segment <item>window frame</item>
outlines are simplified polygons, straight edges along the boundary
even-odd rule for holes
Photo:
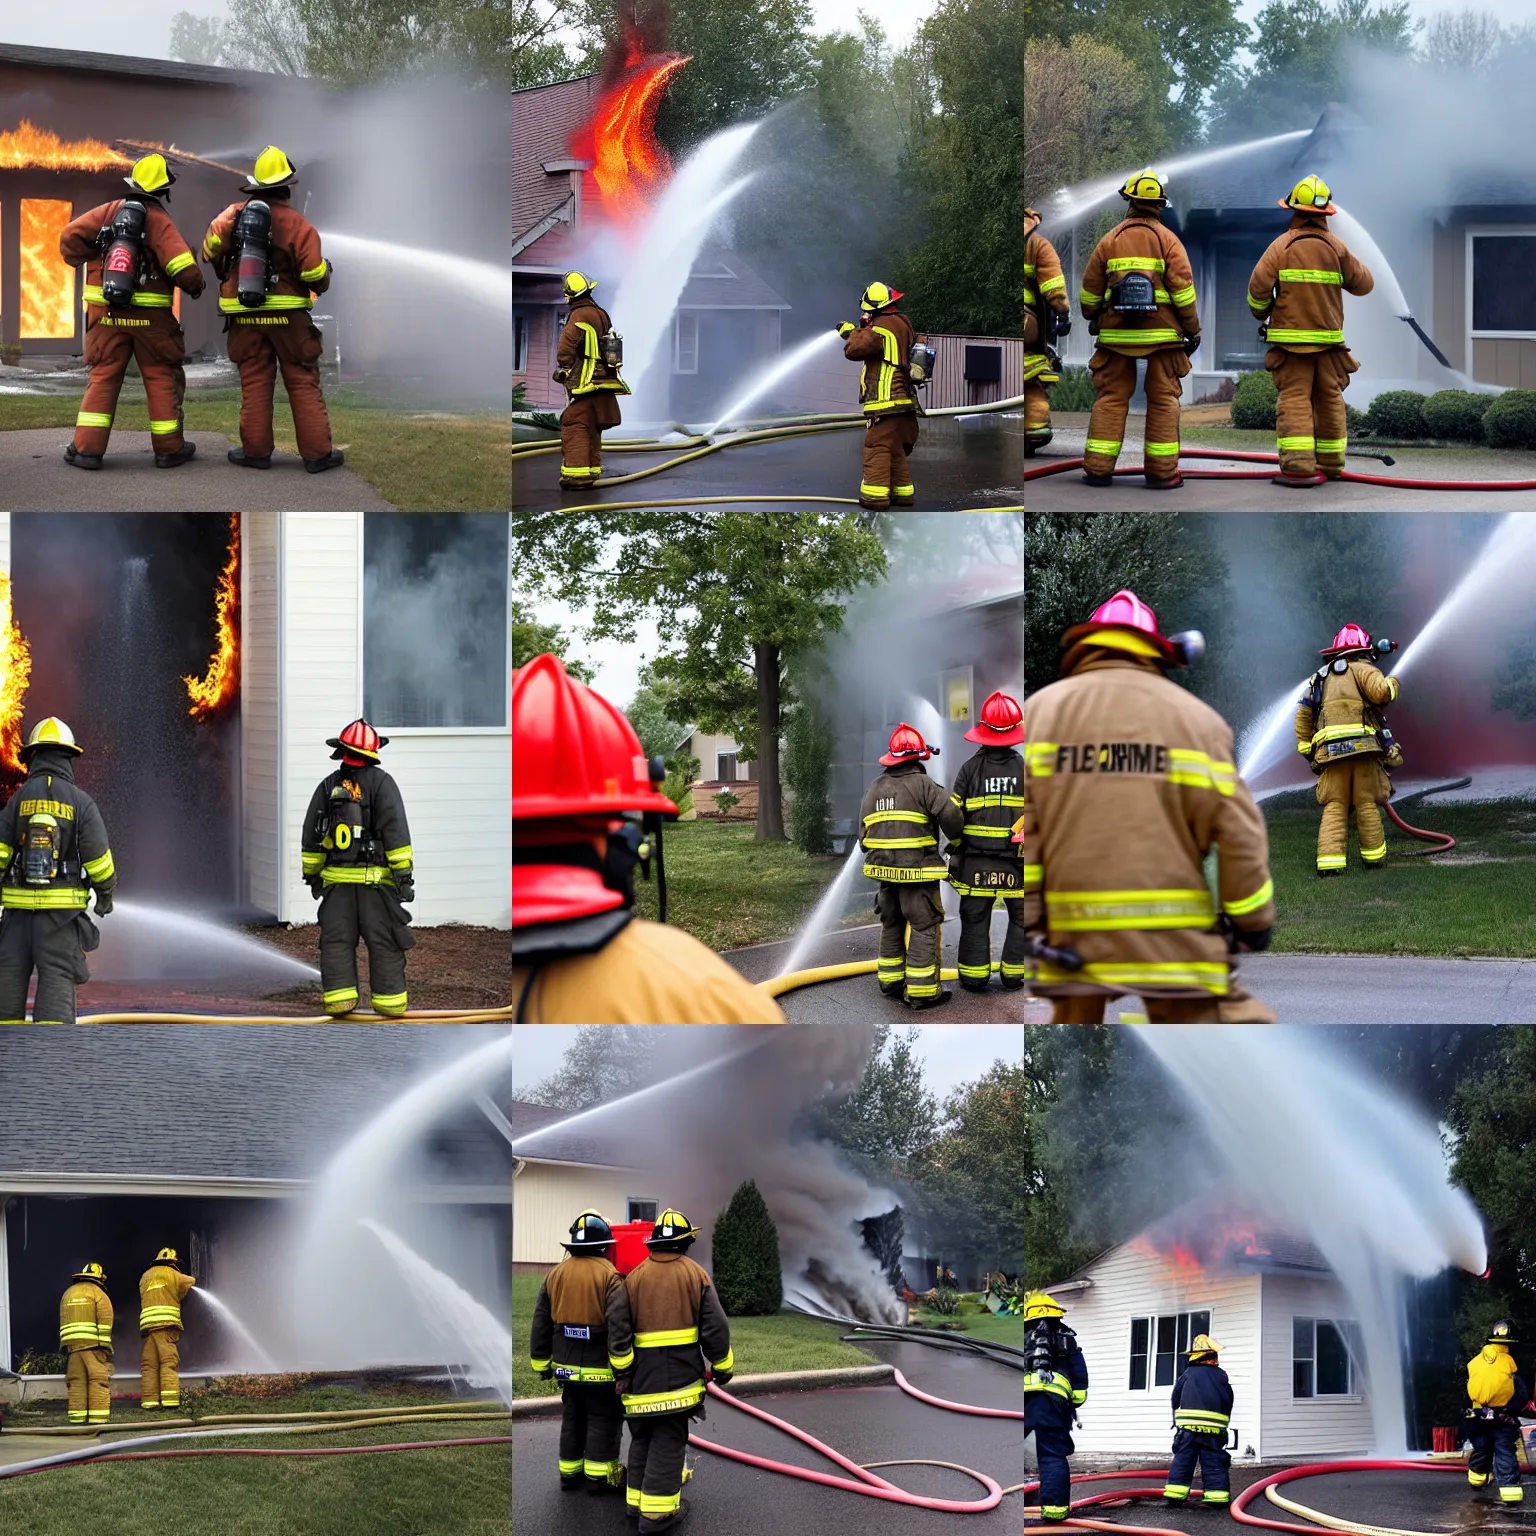
[[[1465,230],[1464,259],[1464,328],[1467,341],[1466,371],[1470,374],[1472,365],[1471,342],[1478,340],[1517,340],[1536,341],[1536,326],[1529,330],[1507,331],[1479,330],[1474,328],[1475,240],[1492,238],[1519,238],[1536,239],[1536,224],[1510,224],[1506,225],[1468,225]]]
[[[673,333],[673,374],[689,376],[697,375],[699,368],[699,315],[697,310],[679,308],[674,318]],[[683,363],[683,336],[685,319],[690,325],[692,336],[691,363],[686,367]]]
[[[1127,1339],[1128,1391],[1133,1393],[1168,1391],[1178,1379],[1180,1358],[1187,1358],[1189,1342],[1200,1333],[1212,1334],[1214,1309],[1206,1305],[1186,1308],[1177,1312],[1140,1313],[1130,1317]],[[1161,1324],[1166,1321],[1172,1324],[1174,1349],[1172,1354],[1174,1375],[1166,1383],[1157,1380],[1157,1363],[1160,1352],[1157,1347]],[[1134,1385],[1135,1362],[1137,1358],[1135,1347],[1137,1323],[1146,1325],[1146,1350],[1143,1357],[1146,1382],[1141,1388]],[[1198,1317],[1205,1318],[1203,1326],[1196,1327],[1193,1320]]]
[[[1292,1402],[1364,1402],[1365,1394],[1357,1377],[1356,1358],[1361,1346],[1358,1324],[1352,1319],[1293,1315],[1291,1319]],[[1319,1348],[1318,1331],[1320,1326],[1330,1327],[1337,1335],[1343,1350],[1347,1386],[1345,1392],[1323,1392],[1319,1390],[1318,1379]],[[1296,1354],[1298,1325],[1305,1325],[1310,1331],[1311,1353],[1310,1357],[1300,1357]],[[1304,1363],[1310,1367],[1310,1392],[1304,1394],[1296,1392],[1296,1368]]]
[[[626,1225],[641,1221],[648,1221],[654,1223],[661,1209],[659,1198],[641,1197],[630,1197],[626,1196]],[[635,1215],[635,1207],[637,1206],[652,1206],[652,1214],[648,1217]]]
[[[512,373],[517,374],[526,374],[531,350],[531,317],[527,311],[514,310],[513,319],[512,360]]]

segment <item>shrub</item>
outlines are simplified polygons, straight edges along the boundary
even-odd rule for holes
[[[1383,392],[1374,398],[1366,412],[1366,424],[1372,434],[1379,437],[1411,439],[1426,437],[1429,431],[1424,416],[1425,397],[1414,391],[1399,390]]]
[[[22,1375],[53,1375],[66,1373],[67,1355],[65,1351],[43,1351],[28,1349],[23,1354],[18,1364],[18,1373]]]
[[[812,700],[802,700],[791,716],[786,734],[784,778],[791,795],[789,815],[791,841],[809,855],[824,855],[832,852],[828,821],[830,814],[829,792],[833,745],[829,723]]]
[[[763,1316],[776,1314],[782,1306],[783,1296],[777,1231],[755,1182],[750,1180],[740,1185],[716,1223],[712,1241],[713,1277],[719,1299],[728,1316]]]
[[[735,792],[728,789],[724,789],[711,796],[721,816],[728,815],[731,810],[740,803],[740,797]]]
[[[1278,391],[1272,376],[1266,369],[1243,374],[1238,381],[1232,402],[1231,419],[1232,427],[1248,430],[1274,430],[1276,426]]]
[[[1364,434],[1367,430],[1367,417],[1365,413],[1346,403],[1345,409],[1346,415],[1346,431],[1348,436],[1352,438]]]
[[[926,1305],[934,1312],[942,1316],[953,1316],[959,1314],[961,1302],[960,1294],[955,1290],[946,1287],[935,1290],[926,1301]]]
[[[1536,390],[1509,390],[1494,400],[1488,407],[1482,419],[1484,438],[1494,448],[1536,449]]]
[[[1050,394],[1052,410],[1057,412],[1090,411],[1094,405],[1095,395],[1089,371],[1082,367],[1064,367],[1061,371],[1060,382],[1051,388]]]
[[[1442,390],[1430,396],[1423,405],[1423,417],[1430,434],[1436,437],[1463,441],[1480,442],[1483,438],[1483,418],[1494,397],[1463,390]]]

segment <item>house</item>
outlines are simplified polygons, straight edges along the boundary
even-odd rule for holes
[[[738,796],[737,802],[727,814],[727,819],[755,819],[757,804],[757,763],[740,757],[740,745],[731,736],[705,732],[691,725],[686,735],[674,751],[698,759],[700,776],[688,786],[688,804],[682,808],[681,820],[696,820],[701,815],[711,819],[721,815],[713,799],[716,794],[727,791]]]
[[[24,1354],[57,1350],[58,1300],[72,1273],[91,1260],[103,1264],[116,1307],[118,1374],[130,1373],[138,1352],[136,1280],[161,1245],[176,1247],[187,1269],[239,1312],[259,1338],[280,1338],[286,1320],[266,1295],[292,1274],[294,1211],[336,1153],[393,1101],[479,1038],[479,1031],[446,1048],[436,1031],[385,1026],[289,1027],[143,1026],[115,1031],[107,1053],[96,1030],[17,1029],[0,1036],[0,1077],[15,1086],[0,1124],[0,1365],[13,1370]],[[505,1258],[510,1246],[508,1094],[492,1083],[476,1097],[438,1115],[418,1134],[419,1157],[401,1167],[396,1208],[413,1202],[453,1216],[454,1262],[432,1255],[500,1317],[510,1304]],[[182,1355],[190,1371],[219,1363],[217,1326],[210,1308],[188,1301]],[[88,1102],[89,1114],[70,1114],[68,1132],[61,1133],[62,1106]]]
[[[1206,1332],[1216,1339],[1236,1396],[1229,1443],[1234,1454],[1271,1460],[1368,1454],[1374,1443],[1370,1405],[1361,1375],[1359,1334],[1342,1289],[1319,1252],[1304,1239],[1211,1207],[1190,1205],[1098,1257],[1048,1291],[1062,1302],[1090,1366],[1090,1405],[1074,1438],[1084,1454],[1166,1455],[1170,1439],[1170,1391],[1194,1337]]]

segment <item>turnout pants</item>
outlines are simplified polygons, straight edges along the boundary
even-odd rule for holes
[[[1224,1436],[1181,1428],[1176,1431],[1171,1462],[1163,1495],[1169,1502],[1182,1504],[1190,1497],[1192,1477],[1198,1460],[1203,1488],[1202,1503],[1209,1505],[1228,1505],[1231,1499],[1230,1484],[1231,1457],[1225,1447]]]
[[[227,316],[228,353],[239,372],[241,385],[240,434],[243,453],[252,458],[267,458],[274,451],[274,391],[279,371],[289,400],[299,455],[308,462],[327,458],[333,449],[332,434],[317,366],[323,350],[322,335],[305,310]]]
[[[143,1335],[141,1362],[141,1406],[145,1408],[167,1408],[180,1407],[179,1357],[179,1341],[183,1332],[178,1328],[154,1329]]]
[[[1049,395],[1046,381],[1055,382],[1057,376],[1049,371],[1049,360],[1042,354],[1029,354],[1026,349],[1024,364],[1024,449],[1026,457],[1049,443],[1052,436]]]
[[[90,979],[82,939],[82,912],[77,910],[36,911],[8,908],[0,919],[0,1023],[24,1023],[28,988],[34,969],[38,978],[32,1016],[34,1023],[74,1023],[76,1018],[75,984]]]
[[[1274,1023],[1278,1021],[1274,1013],[1231,979],[1228,991],[1224,997],[1198,998],[1143,996],[1141,1000],[1148,1023]],[[1078,994],[1052,998],[1052,1024],[1103,1024],[1110,999],[1109,994]]]
[[[877,897],[877,910],[882,928],[877,965],[877,978],[883,995],[901,996],[906,1003],[934,998],[940,990],[939,972],[943,911],[937,880],[910,883],[880,882]]]
[[[1085,473],[1105,476],[1113,471],[1121,449],[1130,402],[1135,390],[1137,358],[1099,347],[1090,361],[1090,374],[1096,394],[1084,456]],[[1152,352],[1146,358],[1145,388],[1147,403],[1144,451],[1144,474],[1148,480],[1167,481],[1178,477],[1180,379],[1190,371],[1190,362],[1182,348]]]
[[[1277,421],[1277,444],[1281,473],[1307,477],[1319,471],[1334,477],[1343,469],[1347,437],[1346,412],[1342,394],[1358,365],[1343,346],[1312,353],[1300,353],[1274,347],[1266,353],[1266,368],[1272,373],[1278,390]]]
[[[1316,799],[1323,807],[1318,836],[1316,866],[1319,871],[1346,869],[1348,861],[1349,823],[1350,808],[1354,808],[1361,859],[1367,864],[1382,864],[1386,855],[1386,839],[1379,806],[1391,791],[1377,754],[1371,753],[1336,762],[1324,768],[1316,785]]]
[[[962,985],[972,990],[984,990],[990,979],[991,922],[995,898],[991,893],[983,895],[961,895],[960,900],[960,932],[958,946],[958,969]],[[1028,970],[1026,963],[1026,931],[1023,919],[1023,894],[1020,890],[1002,901],[1008,918],[1002,949],[999,972],[1002,985],[1010,990],[1022,987]]]
[[[620,1465],[619,1453],[623,1422],[623,1405],[612,1383],[563,1382],[561,1387],[562,1413],[559,1446],[559,1470],[563,1486],[575,1486],[583,1477],[590,1492],[600,1493],[616,1486]]]
[[[661,1530],[674,1521],[680,1504],[691,1415],[686,1412],[633,1417],[628,1420],[631,1438],[626,1481],[626,1500],[629,1513],[638,1513],[640,1534]]]
[[[601,433],[606,428],[619,425],[622,419],[616,391],[603,390],[572,397],[560,418],[562,450],[561,486],[580,487],[596,481],[601,473]]]
[[[110,1417],[110,1389],[113,1372],[111,1353],[104,1347],[95,1347],[68,1352],[66,1373],[69,1423],[75,1424],[108,1422]]]
[[[368,952],[371,1004],[378,1013],[396,1017],[404,1013],[408,1002],[405,953],[415,941],[390,887],[347,884],[326,885],[319,907],[319,944],[325,1012],[338,1016],[355,1008],[359,1000],[357,954],[359,939],[364,943]]]
[[[1069,1429],[1064,1426],[1048,1425],[1029,1426],[1027,1422],[1024,1433],[1026,1438],[1033,1432],[1039,1472],[1039,1501],[1043,1519],[1050,1523],[1064,1521],[1070,1513],[1071,1496],[1069,1459],[1075,1448]]]
[[[918,435],[918,421],[914,411],[889,411],[869,418],[863,448],[863,469],[858,503],[867,508],[884,509],[896,504],[911,504],[916,496],[907,456],[915,445]]]
[[[121,386],[131,360],[137,362],[145,390],[153,448],[157,455],[175,454],[183,447],[184,357],[184,333],[171,310],[113,312],[93,305],[89,309],[83,354],[91,375],[78,412],[73,444],[79,454],[104,455],[110,436]]]
[[[1497,1483],[1501,1502],[1507,1504],[1523,1503],[1523,1496],[1517,1450],[1519,1434],[1518,1425],[1508,1419],[1468,1419],[1466,1432],[1471,1444],[1467,1473],[1469,1484],[1476,1489],[1486,1486],[1491,1478]]]

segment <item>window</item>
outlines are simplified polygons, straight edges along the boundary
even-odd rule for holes
[[[513,352],[512,372],[522,373],[527,371],[528,363],[530,328],[529,316],[524,313],[514,313]]]
[[[657,1218],[659,1206],[656,1200],[630,1198],[627,1202],[626,1223],[648,1222],[654,1224]]]
[[[1536,267],[1536,231],[1523,230],[1507,232],[1469,231],[1470,307],[1470,328],[1473,335],[1536,335],[1536,291],[1529,280]]]
[[[507,724],[509,605],[509,521],[505,514],[369,513],[364,521],[363,713],[379,728],[501,728]]]
[[[716,769],[715,780],[723,782],[734,782],[737,777],[737,754],[733,752],[716,753]]]
[[[680,310],[675,317],[675,341],[674,372],[680,374],[696,374],[698,370],[698,316],[696,311]]]
[[[1211,1331],[1211,1312],[1203,1310],[1131,1319],[1129,1390],[1147,1390],[1151,1387],[1170,1387],[1176,1379],[1192,1338]]]
[[[1356,1395],[1359,1390],[1355,1365],[1360,1349],[1357,1324],[1347,1321],[1295,1317],[1293,1321],[1293,1398]]]

